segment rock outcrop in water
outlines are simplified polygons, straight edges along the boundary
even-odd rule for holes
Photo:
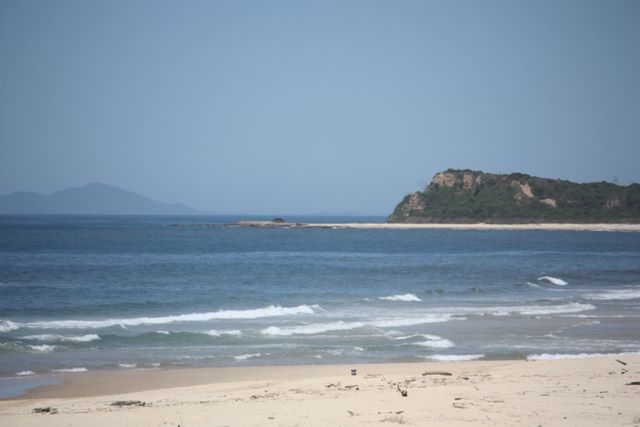
[[[545,222],[562,223],[640,223],[640,184],[621,186],[607,182],[581,183],[537,177],[519,173],[505,174],[492,174],[479,171],[450,169],[436,174],[424,191],[408,194],[397,206],[387,222],[396,223],[539,223]]]

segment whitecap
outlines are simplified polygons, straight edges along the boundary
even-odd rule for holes
[[[15,323],[9,320],[0,320],[0,332],[8,332],[13,330],[18,329],[18,325]]]
[[[591,358],[603,357],[610,356],[621,356],[636,355],[640,355],[640,352],[625,352],[621,353],[578,353],[559,353],[555,354],[547,353],[527,355],[527,360],[531,361],[548,360],[578,359]]]
[[[64,373],[74,373],[87,372],[88,370],[87,368],[83,367],[76,367],[72,368],[56,369],[51,370],[51,372]]]
[[[589,294],[582,296],[586,299],[595,300],[625,300],[636,299],[640,298],[640,289],[637,288],[633,289],[627,289],[611,290],[600,293]]]
[[[17,376],[28,376],[35,375],[35,372],[34,372],[30,370],[25,370],[27,371],[21,371],[14,374]]]
[[[480,359],[484,357],[484,354],[469,354],[467,355],[436,355],[424,356],[424,358],[429,359],[446,362],[447,361],[468,361]]]
[[[557,285],[564,286],[568,285],[568,283],[562,279],[549,276],[543,276],[538,278],[539,281],[545,281],[552,284]]]
[[[117,365],[122,368],[128,368],[128,369],[132,368],[136,368],[137,366],[137,364],[128,364],[122,363]]]
[[[594,310],[596,307],[590,304],[585,304],[573,302],[571,303],[563,304],[552,306],[523,306],[489,307],[481,310],[486,314],[497,316],[507,316],[516,313],[523,315],[538,315],[561,314],[581,312],[583,311]]]
[[[29,340],[33,340],[49,342],[89,342],[99,340],[101,339],[99,335],[95,334],[89,334],[78,336],[67,336],[55,334],[43,334],[39,335],[32,335],[20,337],[20,339]]]
[[[261,356],[261,353],[253,353],[251,354],[244,354],[236,356],[233,356],[234,359],[240,361],[247,360],[252,358],[256,358]]]
[[[405,293],[407,294],[401,294],[383,297],[380,297],[377,299],[391,301],[412,302],[418,302],[422,301],[421,299],[414,294],[410,293]]]
[[[13,324],[19,327],[46,329],[74,329],[105,328],[115,326],[125,327],[132,326],[162,324],[167,324],[177,322],[199,322],[213,320],[248,319],[254,319],[268,317],[274,317],[304,314],[313,314],[314,310],[313,306],[305,305],[301,305],[293,307],[284,307],[271,305],[263,308],[243,310],[225,310],[213,312],[199,313],[195,313],[157,317],[146,317],[98,320],[65,320],[41,321]]]
[[[203,333],[207,335],[214,337],[220,337],[225,335],[232,336],[240,336],[242,335],[242,331],[238,330],[218,330],[212,329]]]
[[[29,347],[33,350],[44,353],[51,352],[55,350],[56,346],[52,345],[43,344],[41,345],[30,345]]]
[[[425,341],[420,341],[408,343],[410,345],[415,345],[427,347],[432,348],[450,348],[456,346],[453,342],[449,340],[436,335],[424,334],[415,334],[411,335],[393,338],[396,340],[406,340],[416,338],[423,338]]]
[[[264,335],[280,336],[301,335],[310,335],[328,332],[350,330],[365,327],[374,327],[383,328],[390,327],[411,326],[424,324],[446,322],[452,318],[448,315],[437,314],[437,315],[409,318],[390,319],[373,321],[354,321],[350,322],[340,321],[325,323],[319,323],[297,326],[284,327],[270,326],[260,331]]]

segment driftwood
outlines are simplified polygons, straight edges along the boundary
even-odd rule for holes
[[[422,373],[422,376],[433,375],[439,375],[448,376],[452,376],[452,373],[444,371],[427,371]]]
[[[111,406],[123,407],[124,406],[145,406],[146,404],[145,402],[137,400],[118,400],[120,401],[115,401],[111,403]]]
[[[623,361],[616,359],[617,362],[625,366],[627,366],[627,363]]]
[[[640,385],[640,381],[634,381],[632,382],[625,384],[627,385]]]
[[[56,408],[48,407],[37,407],[32,410],[33,413],[46,413],[53,414],[57,413],[57,409]]]

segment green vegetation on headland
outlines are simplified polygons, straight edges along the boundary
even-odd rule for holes
[[[396,223],[569,223],[640,223],[640,184],[633,184],[625,187],[606,182],[582,183],[536,177],[519,173],[505,174],[492,174],[479,171],[450,169],[436,174],[424,191],[408,194],[397,206],[387,222]]]

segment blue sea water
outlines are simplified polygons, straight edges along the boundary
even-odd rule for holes
[[[0,377],[74,371],[189,366],[222,366],[520,358],[554,358],[640,351],[640,233],[529,231],[295,229],[252,229],[215,227],[177,227],[173,224],[226,223],[238,217],[1,216],[0,221]],[[385,218],[289,218],[301,222],[383,222]]]

